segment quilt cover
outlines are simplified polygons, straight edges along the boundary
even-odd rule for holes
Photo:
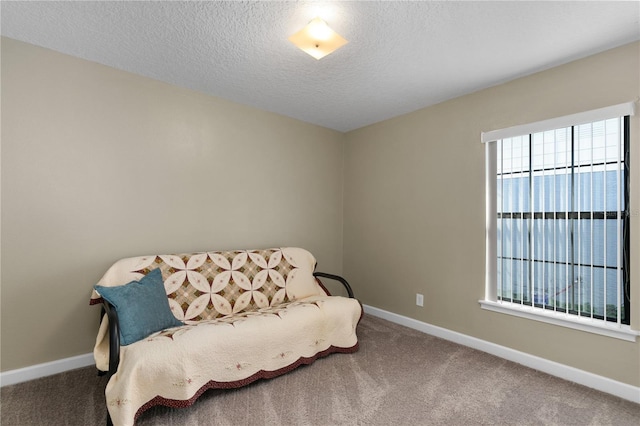
[[[110,378],[105,391],[106,403],[114,425],[132,425],[141,413],[155,405],[185,407],[191,405],[206,389],[239,387],[259,379],[274,377],[333,352],[355,352],[358,348],[356,327],[363,312],[358,300],[328,295],[312,276],[316,260],[307,250],[296,248],[198,253],[177,255],[147,256],[124,259],[113,265],[97,284],[104,286],[118,286],[140,278],[155,268],[161,269],[171,312],[186,325],[160,331],[144,339],[120,348],[120,362],[117,372]],[[108,324],[105,316],[101,324],[94,349],[96,364],[101,371],[109,370]],[[91,304],[101,303],[101,296],[94,291]]]

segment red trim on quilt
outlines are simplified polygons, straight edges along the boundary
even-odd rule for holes
[[[101,296],[100,298],[92,299],[90,299],[90,301],[89,306],[103,303],[103,300]]]
[[[275,371],[268,371],[262,370],[251,376],[241,380],[230,382],[219,382],[212,380],[203,386],[195,393],[193,397],[187,400],[179,400],[169,399],[159,396],[153,398],[138,409],[135,416],[135,421],[145,411],[155,406],[160,405],[173,408],[185,408],[193,405],[200,396],[206,391],[210,389],[229,389],[242,387],[260,379],[271,379],[289,372],[302,365],[309,365],[318,359],[334,353],[353,353],[359,350],[359,342],[352,347],[348,348],[344,348],[332,346],[326,350],[320,352],[310,358],[302,357],[291,364]]]

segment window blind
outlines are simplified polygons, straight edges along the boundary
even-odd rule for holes
[[[624,237],[628,207],[628,117],[635,112],[635,102],[628,103],[520,126],[482,133],[482,142],[496,142],[487,144],[486,156],[487,170],[487,265],[486,300],[503,302],[569,314],[589,319],[629,324],[628,239]]]
[[[633,101],[602,108],[536,122],[500,129],[484,132],[481,133],[481,142],[484,143],[512,137],[567,127],[624,116],[634,116],[636,107],[636,101]]]

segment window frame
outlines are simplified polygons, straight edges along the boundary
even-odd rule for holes
[[[624,117],[622,132],[623,143],[628,144],[630,140],[629,116],[634,115],[635,109],[635,101],[604,108],[538,122],[482,133],[482,141],[485,145],[485,154],[486,174],[485,178],[486,202],[486,259],[485,298],[479,301],[482,309],[516,316],[528,319],[635,342],[640,331],[632,330],[630,325],[607,321],[605,311],[605,319],[597,319],[539,307],[534,303],[527,305],[499,300],[498,296],[497,269],[497,189],[495,188],[497,172],[497,140],[555,129],[576,126],[580,124],[614,118]],[[630,292],[629,276],[630,272],[629,251],[630,226],[629,214],[623,215],[624,226],[622,262],[624,272],[623,283]],[[625,205],[623,209],[628,213],[629,209],[630,166],[629,147],[625,145],[624,150]],[[630,320],[630,297],[625,297],[624,309],[626,318]]]

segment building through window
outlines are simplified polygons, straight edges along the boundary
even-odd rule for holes
[[[514,128],[482,135],[491,145],[487,151],[487,239],[487,300],[511,307],[524,308],[538,314],[560,313],[570,317],[586,319],[591,323],[626,325],[630,324],[629,233],[629,114],[619,114],[613,117],[586,121],[581,117],[576,118],[576,124],[568,124],[572,117],[532,124],[529,131],[520,133]]]

